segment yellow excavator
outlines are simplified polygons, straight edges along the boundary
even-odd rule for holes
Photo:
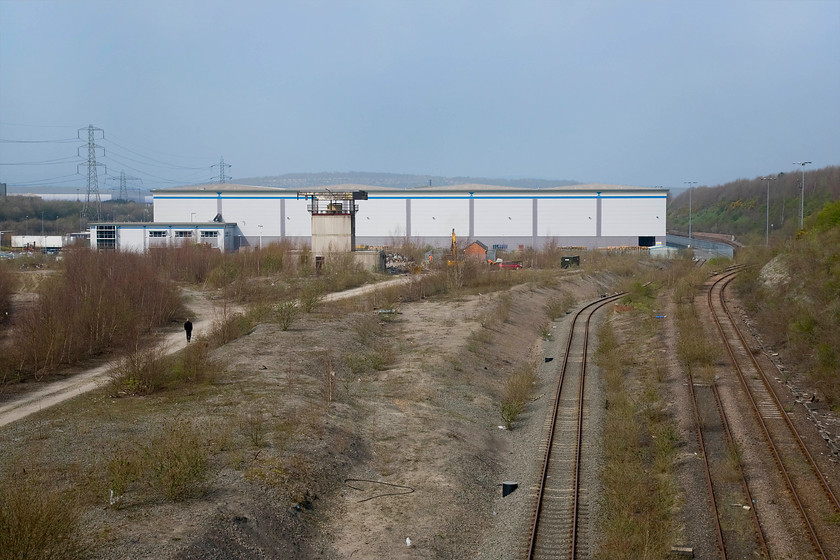
[[[458,259],[456,239],[455,229],[453,228],[452,232],[451,253],[451,258],[447,260],[447,265],[452,266],[460,264],[460,262]]]

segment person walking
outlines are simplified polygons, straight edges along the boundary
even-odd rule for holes
[[[186,338],[188,343],[189,343],[191,339],[191,335],[193,326],[189,318],[188,317],[186,321],[184,324],[184,329],[186,332]]]

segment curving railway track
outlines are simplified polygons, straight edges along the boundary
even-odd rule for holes
[[[586,488],[581,485],[581,464],[587,450],[582,436],[587,425],[587,410],[584,404],[588,341],[591,319],[598,310],[620,298],[623,293],[593,301],[573,315],[563,360],[559,367],[559,377],[552,412],[548,424],[548,433],[528,544],[527,559],[560,558],[579,559],[579,544],[585,541],[585,520],[589,507],[589,496]]]
[[[706,301],[741,388],[740,404],[749,408],[755,421],[755,430],[761,433],[774,462],[790,503],[788,509],[801,520],[800,527],[812,545],[815,558],[840,558],[840,540],[835,520],[840,513],[840,503],[825,476],[774,390],[769,377],[751,350],[725,302],[725,289],[741,270],[733,268],[715,277],[708,285]],[[719,547],[724,559],[731,548],[719,530]],[[755,511],[757,538],[764,542],[760,522],[762,515],[760,507]],[[717,406],[722,422],[726,424],[726,415],[718,397]],[[762,555],[769,557],[775,556],[763,544]],[[743,491],[750,492],[746,478]],[[714,502],[715,490],[709,489]],[[803,557],[808,553],[802,550]]]
[[[699,451],[709,498],[709,505],[715,531],[718,552],[721,558],[736,557],[770,558],[769,549],[762,531],[744,471],[739,464],[732,464],[732,457],[737,456],[737,449],[714,376],[704,380],[689,367],[686,372],[688,388]],[[743,504],[741,507],[749,511],[749,516],[744,516],[742,510],[729,507],[733,502]]]

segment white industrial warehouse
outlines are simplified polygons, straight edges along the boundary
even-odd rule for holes
[[[349,208],[353,218],[353,246],[397,246],[408,240],[421,245],[448,247],[454,229],[459,239],[480,241],[489,247],[512,250],[528,247],[540,248],[550,243],[560,246],[590,248],[652,246],[665,243],[667,189],[594,184],[535,189],[466,184],[457,186],[398,189],[359,185],[335,185],[313,190],[321,200],[342,200],[338,193],[362,193],[367,197],[349,198]],[[154,221],[147,223],[91,223],[91,243],[93,247],[137,251],[189,243],[205,243],[224,251],[235,251],[244,247],[256,247],[281,240],[309,243],[313,235],[314,199],[289,189],[231,184],[208,184],[153,190]],[[348,208],[348,199],[343,201],[345,213]]]

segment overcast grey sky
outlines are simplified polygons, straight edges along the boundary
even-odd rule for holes
[[[840,164],[840,0],[566,1],[171,1],[0,0],[0,182],[84,187],[87,175],[73,175],[88,151],[79,142],[45,143],[40,141],[76,138],[78,128],[91,124],[104,130],[105,163],[109,174],[141,177],[146,188],[206,181],[219,171],[209,168],[223,155],[233,178],[320,171],[370,171],[453,176],[526,177],[683,188],[685,180],[707,185],[794,169],[793,161],[812,160],[808,169]]]

